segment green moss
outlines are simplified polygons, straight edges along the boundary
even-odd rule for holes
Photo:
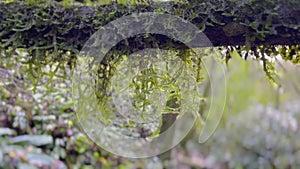
[[[212,41],[217,41],[221,44],[226,44],[227,38],[242,39],[243,43],[239,43],[241,49],[235,49],[239,52],[247,50],[247,55],[253,53],[258,60],[266,61],[264,54],[272,57],[280,53],[285,60],[289,60],[294,63],[299,63],[299,40],[300,34],[299,23],[300,17],[299,13],[300,1],[291,0],[282,2],[268,1],[205,1],[191,0],[187,2],[179,1],[160,3],[142,4],[132,1],[133,6],[117,1],[122,4],[111,4],[93,7],[94,3],[89,6],[81,6],[77,3],[72,4],[69,0],[65,0],[60,3],[51,2],[32,3],[37,1],[32,0],[25,2],[10,2],[0,4],[0,51],[5,57],[9,57],[13,55],[16,49],[24,48],[29,54],[27,59],[24,63],[28,65],[33,84],[38,85],[40,77],[45,76],[54,77],[57,70],[52,72],[47,72],[43,71],[43,67],[52,64],[61,63],[58,69],[63,71],[67,65],[72,69],[76,60],[76,56],[90,36],[104,25],[122,16],[140,12],[157,12],[170,14],[179,16],[191,22],[204,31],[204,33],[208,32]],[[148,47],[159,46],[163,46],[167,49],[172,50],[179,46],[180,50],[185,51],[184,46],[169,40],[164,40],[163,45],[160,38],[150,35],[150,38],[141,45]],[[274,45],[265,45],[264,50],[260,50],[262,56],[256,51],[262,47],[258,44],[261,42],[268,44],[273,37],[283,38],[288,37],[289,43],[293,44],[288,47],[281,47],[274,51]],[[99,87],[104,88],[108,85],[106,81],[112,76],[109,72],[102,72],[99,68]],[[128,54],[128,48],[121,46],[114,48],[112,53],[123,54]],[[214,37],[217,32],[213,28],[223,28],[223,37],[218,36]],[[272,76],[267,72],[273,68],[265,62],[265,73],[270,77]],[[104,66],[114,67],[115,62],[111,60],[110,64]],[[194,37],[190,34],[186,35],[191,39]],[[103,94],[99,93],[99,97],[103,97]],[[169,25],[161,24],[167,28]],[[133,48],[139,49],[140,45]],[[231,57],[227,55],[227,61]],[[88,0],[84,3],[90,3]],[[209,32],[211,30],[215,32]]]

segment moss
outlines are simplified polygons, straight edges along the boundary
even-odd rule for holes
[[[194,0],[184,1],[180,1],[131,5],[118,4],[114,3],[101,6],[83,6],[79,3],[68,6],[52,1],[37,3],[31,3],[34,1],[22,2],[9,2],[0,4],[0,50],[7,57],[14,54],[15,50],[21,48],[25,48],[29,54],[25,63],[29,65],[29,68],[33,78],[39,79],[43,75],[48,75],[52,77],[55,72],[46,73],[41,70],[43,66],[58,62],[62,63],[60,69],[64,69],[64,66],[68,66],[73,67],[78,53],[91,35],[107,23],[120,17],[134,13],[145,12],[157,12],[170,14],[179,16],[193,23],[207,35],[214,45],[229,46],[240,46],[238,51],[247,50],[247,55],[254,54],[258,60],[268,61],[256,52],[263,45],[264,50],[259,50],[269,55],[283,54],[285,60],[290,60],[294,63],[299,63],[300,19],[300,1],[291,0],[283,1],[256,0],[252,1],[232,1],[222,0],[214,1]],[[186,46],[171,39],[156,35],[148,35],[149,39],[143,36],[127,39],[131,42],[128,47],[125,42],[119,43],[116,47],[112,49],[112,53],[116,55],[123,54],[129,54],[133,50],[159,46],[163,48],[172,50],[179,49],[184,51]],[[283,47],[279,50],[275,50],[274,45],[291,45],[288,50]],[[101,63],[107,66],[115,67],[110,64],[105,64],[109,59]],[[160,25],[167,28],[166,21]],[[39,80],[32,80],[36,85]],[[112,75],[108,74],[106,80]],[[105,79],[102,76],[98,79]],[[227,61],[230,57],[231,56],[227,56]]]
[[[273,57],[279,54],[283,56],[283,59],[288,60],[296,64],[300,63],[300,52],[299,48],[300,34],[300,1],[295,0],[283,1],[255,0],[247,1],[224,0],[212,1],[197,0],[168,2],[164,3],[142,4],[132,1],[133,6],[129,6],[123,1],[116,3],[97,6],[93,3],[86,1],[88,7],[76,2],[74,7],[69,0],[64,0],[59,3],[52,1],[37,3],[33,0],[26,2],[9,2],[0,4],[0,54],[4,57],[9,57],[17,54],[16,49],[25,48],[28,55],[24,62],[28,67],[28,75],[34,87],[38,86],[43,76],[47,76],[51,80],[45,85],[50,91],[53,87],[52,81],[53,77],[68,78],[65,72],[68,67],[72,70],[75,64],[77,55],[89,37],[107,23],[123,16],[141,12],[154,12],[165,13],[181,17],[191,22],[206,34],[214,45],[227,46],[226,63],[230,58],[230,51],[235,51],[246,59],[251,55],[263,63],[263,67],[267,77],[274,83],[275,69],[267,57]],[[97,71],[97,78],[95,84],[95,93],[98,99],[101,110],[106,118],[110,117],[105,105],[108,97],[106,90],[110,85],[110,78],[113,76],[122,54],[127,56],[137,50],[156,47],[172,50],[179,50],[178,56],[185,62],[196,68],[196,79],[199,83],[203,80],[201,76],[201,59],[193,61],[192,55],[184,44],[160,35],[142,35],[126,39],[121,42],[110,51],[100,65]],[[137,82],[132,84],[136,88],[142,88],[142,92],[136,92],[136,108],[144,108],[149,104],[146,99],[145,93],[152,88],[159,79],[153,78],[148,79],[141,77]],[[168,92],[167,111],[173,111],[180,108],[179,103],[181,96],[178,87],[173,84],[167,87],[173,90]],[[162,119],[161,133],[167,126],[163,126],[178,116],[173,114],[173,116]],[[45,72],[44,68],[50,65],[54,68]],[[194,37],[188,32],[187,36],[191,41]],[[160,26],[167,28],[166,20]],[[145,76],[154,73],[145,71]],[[0,91],[4,93],[4,97],[8,97],[5,91]],[[150,83],[151,88],[144,87]],[[65,73],[59,76],[58,71]],[[79,153],[85,150],[79,149]]]
[[[16,3],[1,3],[0,8],[1,22],[0,27],[1,47],[4,48],[9,46],[33,49],[39,48],[52,49],[56,47],[58,49],[70,49],[73,51],[79,51],[89,36],[102,26],[111,21],[125,15],[140,12],[154,12],[159,11],[179,16],[193,23],[205,31],[214,44],[219,45],[226,44],[226,42],[216,43],[212,34],[223,35],[224,37],[218,37],[225,41],[232,36],[243,35],[247,32],[257,40],[262,42],[274,35],[278,37],[288,36],[291,43],[297,43],[300,35],[299,30],[300,12],[299,5],[295,6],[297,2],[291,1],[282,2],[264,1],[249,1],[245,2],[235,1],[215,1],[204,3],[201,1],[191,1],[188,3],[177,2],[159,3],[154,3],[150,5],[145,5],[125,6],[121,4],[113,4],[95,7],[90,6],[70,6],[66,8],[58,3]],[[212,27],[216,27],[224,25],[223,34],[217,34],[216,30],[209,31]],[[238,28],[238,34],[231,33]]]

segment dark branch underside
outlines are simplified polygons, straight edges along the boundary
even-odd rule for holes
[[[104,6],[94,7],[86,6],[65,8],[56,4],[37,4],[31,5],[18,3],[0,4],[0,47],[5,48],[11,46],[15,48],[23,48],[45,50],[62,50],[79,51],[90,36],[103,26],[111,21],[123,16],[141,12],[161,12],[178,16],[192,23],[205,33],[214,46],[267,45],[295,45],[300,43],[300,2],[291,0],[278,2],[260,1],[243,2],[241,1],[224,1],[220,0],[211,2],[201,1],[191,1],[186,4],[170,2],[148,5],[125,6],[114,4]],[[158,44],[162,46],[181,48],[187,48],[182,44],[171,40],[167,40],[158,36],[154,36],[149,40],[142,40],[142,46],[149,47],[153,44]]]

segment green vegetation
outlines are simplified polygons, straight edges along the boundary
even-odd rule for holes
[[[163,2],[141,1],[136,0],[111,2],[110,0],[92,1],[88,0],[82,1],[64,0],[59,2],[53,1],[32,0],[24,1],[7,0],[0,3],[0,162],[0,168],[122,168],[158,168],[175,165],[199,168],[215,168],[220,165],[230,168],[299,168],[299,107],[295,106],[299,100],[296,96],[300,88],[297,79],[298,72],[288,73],[278,66],[279,63],[292,63],[289,67],[297,67],[300,63],[300,0],[261,1],[255,0],[243,1],[235,0],[201,1],[196,0]],[[229,70],[228,105],[224,119],[214,137],[205,145],[196,145],[193,138],[174,149],[177,154],[170,157],[171,161],[155,158],[142,160],[121,158],[106,152],[98,147],[85,136],[75,116],[71,94],[70,80],[79,52],[89,37],[106,24],[122,16],[140,12],[156,12],[176,15],[193,23],[208,36],[219,52],[223,54],[221,59],[227,64]],[[142,35],[127,39],[129,43],[121,42],[109,52],[97,69],[97,79],[95,83],[95,93],[100,105],[105,105],[110,98],[106,91],[112,88],[110,81],[123,60],[135,51],[142,48],[160,47],[172,52],[191,68],[190,73],[198,84],[205,80],[201,60],[184,45],[169,38],[153,35]],[[130,86],[135,92],[135,108],[144,112],[153,100],[146,98],[157,89],[166,92],[167,104],[158,126],[152,132],[142,129],[137,133],[142,137],[155,136],[166,130],[172,123],[169,119],[177,119],[182,94],[179,90],[179,86],[167,73],[158,74],[156,68],[149,66],[134,78]],[[135,124],[131,123],[118,125],[122,128],[129,128]],[[291,86],[296,90],[290,91],[285,86]],[[188,33],[187,37],[192,41],[194,37]],[[279,94],[282,89],[288,94]],[[205,101],[205,96],[196,95]],[[160,26],[167,27],[166,21]],[[104,117],[111,118],[108,112]],[[145,119],[152,115],[145,114]],[[207,161],[200,164],[198,160]],[[281,81],[282,73],[285,80]],[[261,76],[264,71],[265,76]]]

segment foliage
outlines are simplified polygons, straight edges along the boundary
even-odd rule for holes
[[[231,41],[238,42],[229,47],[220,47],[228,64],[231,58],[237,56],[246,59],[253,59],[261,62],[267,77],[275,83],[276,72],[274,65],[277,55],[281,55],[285,59],[299,65],[300,60],[299,41],[299,0],[281,1],[257,0],[241,1],[232,0],[206,1],[189,0],[191,1],[178,1],[167,3],[136,3],[132,1],[133,6],[127,5],[122,1],[98,7],[93,3],[86,1],[87,6],[77,3],[70,5],[68,0],[60,3],[52,2],[33,3],[38,1],[23,2],[9,1],[0,4],[0,81],[0,138],[0,167],[5,168],[71,168],[95,168],[95,166],[105,168],[133,168],[131,162],[135,160],[118,158],[98,149],[95,145],[88,140],[77,125],[71,106],[72,102],[69,89],[70,83],[69,78],[76,62],[76,56],[88,38],[96,31],[109,22],[121,16],[141,12],[157,12],[174,14],[194,23],[197,27],[205,32],[211,28],[218,28],[207,34],[214,39],[213,43],[223,45]],[[232,120],[232,130],[218,132],[216,141],[220,147],[212,148],[212,156],[230,154],[219,160],[226,160],[230,166],[251,166],[273,167],[277,165],[281,167],[299,167],[299,163],[295,157],[299,156],[296,130],[299,125],[295,121],[298,111],[290,110],[285,114],[269,108],[265,114],[263,108],[259,107],[249,114],[249,124],[244,123],[244,119],[238,116]],[[179,46],[179,57],[192,56],[186,53],[186,47],[171,39],[150,34],[148,39],[141,36],[126,40],[130,42],[141,40],[143,44],[125,46],[123,42],[111,50],[113,55],[119,57],[141,47],[159,46],[175,51],[175,46]],[[108,57],[101,64],[98,70],[99,80],[96,87],[99,100],[106,98],[100,90],[105,90],[109,85],[108,81],[113,75],[117,62]],[[142,78],[131,84],[137,88],[143,88],[149,82]],[[238,144],[238,147],[232,147],[228,150],[224,142],[224,138],[230,138],[232,144]],[[142,92],[142,101],[136,104],[137,108],[147,106]],[[172,95],[170,90],[169,100],[181,98],[181,95]],[[252,123],[259,124],[256,128],[248,128]],[[237,136],[236,133],[243,133],[243,137]],[[234,40],[242,38],[242,43]],[[145,75],[153,73],[150,69]],[[106,72],[107,68],[112,68],[110,72]],[[281,159],[290,159],[295,161],[286,161]],[[177,107],[169,106],[170,110]],[[150,83],[155,83],[155,77]],[[258,137],[252,137],[254,132]],[[193,65],[197,62],[189,62]],[[294,157],[288,155],[293,153]]]
[[[152,164],[156,165],[160,165],[159,161],[152,163],[151,160],[145,162],[136,160],[124,159],[117,157],[99,149],[95,144],[91,142],[81,130],[76,120],[75,115],[71,107],[73,105],[70,93],[70,80],[58,77],[54,77],[50,80],[55,84],[49,93],[49,88],[45,85],[40,85],[36,88],[36,92],[32,93],[33,86],[24,71],[28,66],[19,63],[20,56],[14,54],[13,58],[2,58],[1,64],[0,71],[1,76],[0,83],[0,95],[1,99],[0,106],[0,168],[90,168],[128,168],[141,167]],[[40,83],[47,84],[49,79],[43,77]]]
[[[299,20],[299,1],[290,0],[288,1],[229,1],[225,0],[204,2],[191,0],[186,2],[182,1],[177,1],[166,3],[157,3],[134,5],[111,4],[102,6],[81,6],[77,4],[65,7],[53,1],[50,3],[43,2],[39,3],[16,2],[0,3],[0,10],[1,21],[0,26],[0,52],[6,57],[11,57],[16,51],[16,49],[24,48],[28,54],[23,62],[28,65],[28,71],[31,72],[33,82],[36,87],[39,80],[42,76],[47,75],[51,77],[56,76],[55,72],[59,70],[64,70],[66,66],[72,67],[76,59],[76,55],[83,46],[87,39],[96,31],[109,22],[120,17],[133,13],[144,12],[158,12],[176,15],[181,17],[195,24],[199,29],[204,31],[214,44],[223,45],[239,45],[239,48],[230,48],[228,54],[233,50],[237,50],[246,59],[250,55],[254,55],[256,59],[263,62],[264,70],[269,79],[273,81],[273,67],[268,58],[279,54],[284,54],[286,60],[290,60],[295,63],[299,63]],[[146,35],[151,37],[145,39],[144,36],[136,37],[128,41],[128,46],[121,43],[112,50],[117,53],[126,54],[129,45],[130,50],[158,46],[173,50],[177,47],[182,48],[187,48],[169,38],[152,35]],[[41,71],[51,64],[51,72]],[[277,47],[272,44],[288,43],[283,46]],[[225,44],[233,40],[237,44]],[[260,42],[268,42],[261,46],[259,44]],[[215,28],[222,29],[221,31],[214,30]],[[141,45],[135,42],[142,41]],[[161,26],[167,26],[163,22]],[[231,55],[227,55],[228,60]],[[130,43],[133,39],[134,43]],[[254,13],[258,15],[251,15]],[[65,74],[61,76],[64,78]]]
[[[211,147],[209,158],[221,161],[226,162],[230,168],[299,168],[300,164],[299,157],[299,124],[298,120],[300,117],[299,110],[300,108],[297,103],[299,101],[291,101],[285,105],[285,112],[271,107],[266,107],[261,105],[257,105],[244,112],[230,118],[229,119],[227,127],[223,129],[218,130],[213,139],[210,143]]]
[[[157,100],[154,98],[148,98],[154,93],[155,89],[166,93],[165,100],[161,98],[160,103],[165,101],[166,105],[162,113],[176,112],[176,115],[182,109],[180,101],[182,98],[182,91],[180,91],[179,87],[183,82],[183,77],[186,73],[193,76],[196,83],[201,84],[203,76],[201,75],[202,69],[201,59],[194,54],[192,50],[186,50],[185,52],[175,51],[169,51],[162,56],[154,51],[153,50],[149,56],[143,55],[145,59],[142,64],[140,60],[132,60],[128,61],[128,58],[134,58],[139,56],[131,56],[122,55],[122,57],[114,57],[105,59],[104,63],[109,63],[108,66],[101,66],[97,69],[97,79],[95,92],[100,105],[106,105],[109,100],[111,100],[111,91],[117,91],[121,94],[121,90],[124,90],[124,85],[114,86],[113,90],[110,79],[115,75],[121,79],[130,76],[130,72],[122,72],[129,66],[132,71],[142,71],[134,76],[129,86],[129,87],[135,91],[133,105],[136,111],[137,110],[146,113],[144,118],[147,119],[146,114],[157,117],[147,108]],[[167,70],[155,64],[159,59],[160,63],[166,63]],[[115,110],[108,110],[103,108],[102,112],[106,115]],[[113,81],[124,83],[119,79],[114,79]],[[123,104],[125,97],[123,101],[121,98],[118,102]],[[175,60],[179,63],[172,64]],[[203,56],[208,53],[203,52]],[[134,69],[143,69],[141,70],[136,70]],[[196,95],[200,93],[193,93]],[[182,72],[184,69],[186,72]],[[181,65],[186,64],[187,66]],[[106,69],[109,67],[109,70]],[[152,59],[156,58],[156,60]]]

